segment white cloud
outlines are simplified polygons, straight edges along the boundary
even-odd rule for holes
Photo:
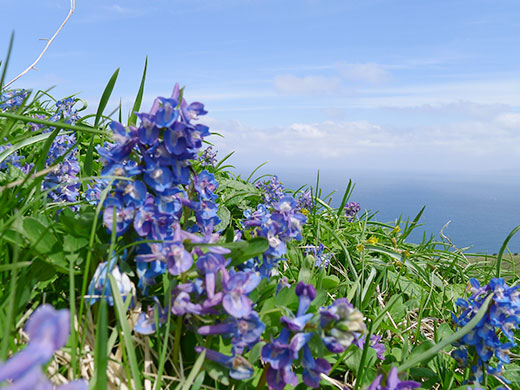
[[[520,113],[504,113],[496,117],[495,121],[498,125],[508,129],[516,129],[519,133],[520,131]]]
[[[280,75],[275,77],[274,82],[274,86],[277,91],[285,94],[302,95],[324,95],[333,93],[337,91],[341,85],[341,81],[338,77],[311,76],[299,77],[292,75]]]
[[[226,122],[210,119],[212,129],[224,135],[225,139],[217,138],[212,140],[224,155],[233,150],[237,152],[234,158],[240,161],[239,166],[255,166],[266,160],[272,161],[274,167],[280,166],[286,169],[344,167],[351,169],[369,169],[404,171],[410,170],[425,171],[445,170],[456,171],[476,171],[502,168],[511,165],[511,161],[517,161],[516,168],[520,168],[520,113],[502,113],[488,120],[477,120],[455,121],[447,125],[402,127],[383,126],[367,121],[326,121],[314,123],[294,123],[288,126],[268,128],[253,128],[239,121]]]
[[[364,63],[360,64],[344,64],[338,65],[338,71],[342,77],[348,80],[359,82],[363,82],[375,84],[385,81],[389,78],[389,74],[382,66],[375,63]]]

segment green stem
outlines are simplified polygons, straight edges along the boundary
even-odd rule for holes
[[[177,318],[175,330],[174,341],[173,358],[173,362],[174,366],[178,367],[179,356],[180,350],[180,341],[182,332],[183,318],[182,316],[178,316]]]

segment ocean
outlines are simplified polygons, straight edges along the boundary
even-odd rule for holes
[[[480,253],[497,253],[508,234],[520,223],[520,178],[517,174],[493,173],[466,175],[458,174],[382,173],[365,172],[351,175],[330,170],[320,172],[320,185],[323,196],[335,190],[330,204],[336,207],[340,205],[343,194],[350,178],[356,184],[349,201],[360,202],[362,210],[377,211],[376,220],[383,222],[393,222],[401,216],[405,219],[413,220],[422,207],[426,206],[418,228],[408,237],[407,242],[421,242],[424,233],[429,237],[433,234],[439,241],[441,230],[445,224],[451,221],[444,231],[457,248],[470,248],[469,252]],[[278,171],[278,177],[288,188],[296,189],[305,184],[316,186],[316,172],[306,171]],[[520,232],[509,243],[510,252],[520,252]]]

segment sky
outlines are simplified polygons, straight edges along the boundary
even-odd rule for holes
[[[369,172],[403,172],[481,175],[518,175],[520,161],[520,7],[518,0],[444,0],[428,1],[406,0],[194,0],[186,1],[168,0],[77,0],[76,11],[34,71],[20,79],[14,86],[44,90],[55,85],[51,93],[58,98],[78,93],[88,104],[92,113],[111,74],[120,66],[120,74],[110,107],[122,102],[124,113],[129,111],[138,88],[144,63],[148,55],[148,70],[143,109],[147,111],[156,96],[169,96],[176,81],[185,86],[187,100],[204,102],[209,113],[202,122],[225,137],[212,137],[221,157],[234,150],[231,162],[240,169],[249,170],[267,160],[272,171],[281,170],[285,172],[331,170],[350,173]],[[68,12],[69,0],[0,0],[3,18],[0,27],[0,55],[5,57],[10,32],[15,31],[15,44],[7,79],[18,74],[36,58],[46,42],[38,39],[51,37]]]

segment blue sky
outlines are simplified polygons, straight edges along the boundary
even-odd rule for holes
[[[520,166],[520,73],[518,48],[520,41],[520,2],[513,0],[430,1],[320,0],[241,0],[142,1],[78,0],[74,14],[38,66],[39,71],[30,73],[16,83],[16,87],[45,88],[56,85],[53,94],[60,97],[79,92],[94,111],[107,80],[117,67],[121,69],[112,107],[121,99],[127,112],[135,96],[146,55],[150,61],[143,108],[147,109],[156,96],[168,96],[176,81],[186,86],[186,98],[205,103],[209,113],[204,121],[226,138],[214,138],[221,156],[235,149],[233,164],[249,169],[266,160],[279,169],[333,169],[355,171],[404,171],[453,173],[516,172]],[[0,52],[3,57],[11,30],[16,31],[15,46],[8,74],[13,77],[32,62],[45,44],[37,38],[50,37],[68,12],[69,2],[65,0],[0,0],[3,18],[0,27]]]

